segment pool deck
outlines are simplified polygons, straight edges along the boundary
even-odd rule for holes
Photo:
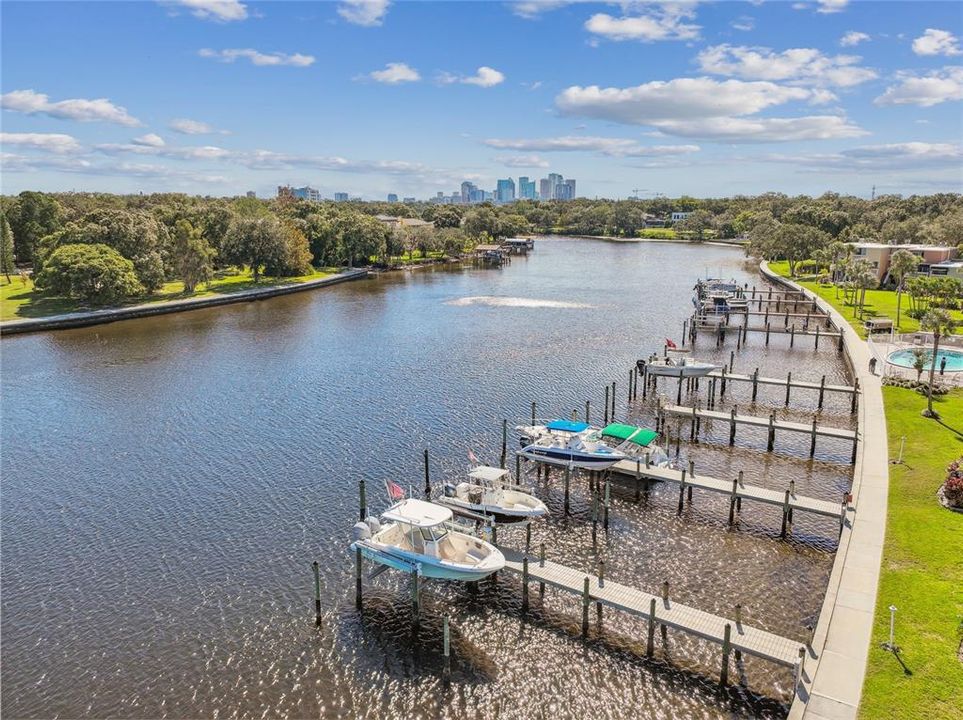
[[[759,266],[764,276],[776,283],[806,292],[832,319],[844,336],[846,355],[862,390],[858,411],[858,431],[861,441],[855,463],[852,489],[854,512],[851,523],[843,529],[798,694],[790,709],[789,720],[851,720],[857,717],[871,643],[885,532],[888,494],[888,444],[880,377],[869,372],[870,344],[862,340],[843,317],[828,303],[802,287],[774,273],[763,261]]]

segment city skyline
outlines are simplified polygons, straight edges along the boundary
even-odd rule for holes
[[[585,197],[715,196],[773,191],[813,194],[832,191],[861,195],[961,191],[963,70],[959,11],[953,3],[853,2],[842,0],[615,5],[577,2],[415,3],[364,0],[319,4],[225,0],[173,0],[161,3],[3,3],[3,193],[27,189],[129,192],[174,191],[216,195],[272,194],[279,185],[316,187],[323,196],[430,198],[467,182],[497,191],[498,179],[543,177],[564,167]],[[83,65],[84,75],[64,71]]]

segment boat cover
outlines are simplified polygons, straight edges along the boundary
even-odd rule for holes
[[[416,499],[406,499],[396,504],[383,513],[382,517],[387,520],[417,527],[430,527],[451,521],[453,513],[448,509],[436,504]]]
[[[654,441],[658,434],[653,430],[625,424],[614,423],[608,425],[601,431],[603,436],[610,437],[623,441],[629,441],[644,448]]]
[[[589,428],[589,424],[582,422],[572,421],[564,419],[558,419],[548,423],[545,427],[549,430],[576,433],[582,432]]]

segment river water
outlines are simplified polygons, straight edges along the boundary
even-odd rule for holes
[[[429,447],[434,481],[464,473],[469,450],[496,464],[502,418],[524,421],[534,399],[542,416],[567,414],[591,399],[597,420],[606,383],[617,381],[617,417],[652,422],[652,398],[627,406],[627,372],[635,360],[681,334],[694,281],[707,273],[764,285],[737,249],[543,238],[533,253],[501,269],[463,268],[400,273],[275,299],[70,331],[12,337],[2,343],[2,704],[8,717],[434,717],[457,718],[638,717],[669,718],[784,717],[791,699],[791,672],[751,658],[732,670],[730,690],[718,692],[719,648],[672,632],[651,660],[644,657],[645,623],[613,610],[581,642],[579,599],[550,590],[522,617],[519,581],[508,574],[470,594],[462,585],[433,583],[426,587],[421,629],[412,637],[407,581],[392,572],[365,582],[365,610],[354,609],[353,557],[345,551],[358,510],[357,481],[368,480],[370,506],[384,507],[383,479],[421,487],[423,449]],[[614,485],[610,529],[592,546],[588,482],[573,482],[571,514],[565,517],[558,474],[536,488],[552,509],[551,519],[533,529],[533,543],[545,542],[550,558],[591,571],[602,557],[607,577],[655,592],[666,579],[676,600],[727,616],[741,602],[745,622],[801,641],[819,610],[836,548],[836,523],[799,516],[788,541],[779,540],[780,511],[747,504],[735,529],[727,529],[728,501],[696,491],[694,503],[676,516],[677,490],[657,486],[637,501],[633,487]],[[681,460],[694,459],[698,472],[729,478],[742,469],[748,481],[837,501],[850,482],[849,446],[822,439],[814,462],[808,459],[808,437],[777,436],[776,453],[765,453],[765,431],[741,430],[734,449],[727,446],[727,428],[711,428],[693,445],[684,426]],[[845,382],[843,363],[827,342],[814,351],[811,340],[751,336],[735,357],[735,370]],[[786,411],[782,390],[762,390],[754,407],[747,386],[734,386],[720,407],[800,419],[811,417],[816,397],[801,390]],[[441,683],[441,617],[451,614],[454,662],[451,686]],[[827,424],[852,427],[847,399],[830,397],[820,417]],[[312,560],[321,562],[323,624],[314,627]],[[727,362],[734,338],[722,350],[702,337],[696,354]],[[518,547],[524,535],[516,529],[500,532],[498,541]],[[659,388],[674,403],[675,387]]]

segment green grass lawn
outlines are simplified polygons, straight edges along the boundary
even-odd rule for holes
[[[963,516],[940,507],[935,493],[945,476],[945,466],[963,453],[963,391],[957,390],[937,401],[940,423],[920,416],[926,398],[909,389],[884,387],[890,457],[898,457],[901,437],[906,437],[903,464],[890,466],[889,501],[886,538],[873,636],[860,713],[866,720],[923,718],[927,720],[963,718],[963,665],[957,657],[963,631]],[[895,636],[902,660],[911,674],[906,673],[896,656],[879,646],[889,638],[889,605],[897,606]]]
[[[192,294],[184,293],[183,282],[169,282],[152,295],[134,298],[122,304],[123,306],[232,293],[253,288],[299,283],[326,277],[337,271],[337,268],[323,268],[310,274],[298,277],[278,278],[262,277],[256,285],[249,270],[238,271],[234,269],[219,271],[210,283],[200,286]],[[25,284],[17,277],[11,276],[12,282],[8,283],[5,278],[0,278],[0,321],[44,317],[63,313],[101,308],[91,308],[68,298],[47,295],[35,289],[29,281]]]
[[[856,309],[851,303],[846,303],[841,289],[837,298],[837,287],[830,285],[822,285],[812,280],[792,278],[795,282],[812,291],[829,302],[846,318],[861,337],[865,338],[865,331],[862,326],[862,320],[856,317]],[[867,290],[865,307],[865,317],[884,316],[896,321],[897,293],[891,290]],[[896,332],[907,333],[914,332],[920,329],[919,321],[908,316],[909,298],[904,292],[902,300],[900,322]],[[788,263],[784,262],[770,262],[769,267],[775,272],[790,279]],[[950,315],[963,326],[963,311],[950,310]]]
[[[638,231],[638,236],[643,238],[658,239],[676,239],[677,235],[676,231],[672,228],[646,228]]]

